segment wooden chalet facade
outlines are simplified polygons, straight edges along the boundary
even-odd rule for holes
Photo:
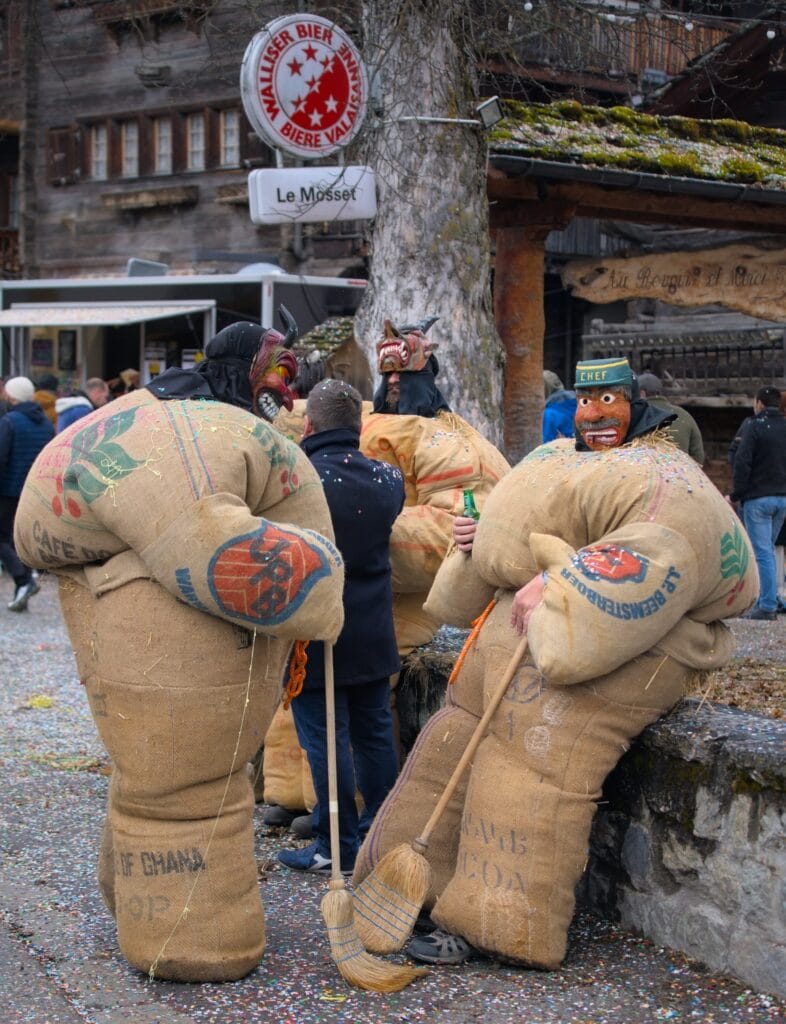
[[[240,101],[239,68],[247,44],[263,24],[281,12],[279,3],[247,4],[209,0],[0,0],[0,26],[16,44],[0,47],[0,75],[5,99],[0,128],[0,264],[3,277],[62,277],[124,273],[130,257],[166,263],[174,272],[230,272],[243,264],[265,261],[332,276],[353,260],[359,244],[356,225],[318,226],[304,236],[250,223],[246,180],[250,168],[275,165],[275,155],[251,130]]]

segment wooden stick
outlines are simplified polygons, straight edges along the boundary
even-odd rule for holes
[[[484,735],[489,722],[499,706],[527,650],[528,640],[526,634],[521,639],[509,663],[497,689],[493,694],[439,800],[419,837],[413,840],[412,847],[417,853],[422,853],[426,850],[431,835],[454,792],[468,764],[474,755]]]

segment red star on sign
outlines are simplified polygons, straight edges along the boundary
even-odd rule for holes
[[[291,75],[299,75],[301,71],[302,65],[295,58],[286,65],[290,68]]]
[[[312,131],[317,125],[322,129],[328,129],[340,120],[347,110],[350,93],[350,83],[346,69],[341,60],[333,59],[318,79],[312,78],[309,82],[309,90],[302,105],[291,116],[291,120],[299,127]]]
[[[313,46],[310,44],[304,48],[304,54],[307,60],[317,60],[317,52]]]

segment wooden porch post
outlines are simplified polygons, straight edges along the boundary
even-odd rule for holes
[[[499,227],[496,232],[496,248],[494,294],[494,310],[497,329],[505,347],[506,361],[503,404],[504,418],[504,439],[507,457],[514,464],[540,443],[544,390],[542,374],[545,321],[543,298],[544,280],[544,245],[546,236],[553,226],[529,225],[525,227]]]

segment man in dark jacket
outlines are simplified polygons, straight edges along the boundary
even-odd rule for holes
[[[386,463],[366,458],[359,450],[362,401],[360,394],[345,382],[329,379],[316,384],[307,401],[302,447],[319,474],[327,498],[338,548],[345,562],[344,610],[346,623],[334,647],[338,800],[342,871],[351,871],[362,835],[354,796],[358,788],[365,803],[363,819],[366,829],[396,780],[398,767],[393,735],[389,677],[400,668],[392,614],[392,585],[389,549],[391,529],[404,503],[404,483],[400,471]],[[278,860],[289,868],[327,874],[331,866],[329,827],[325,691],[323,643],[310,643],[304,688],[291,703],[299,740],[307,754],[317,797],[313,828],[315,840],[303,849],[280,851]]]
[[[760,578],[760,591],[757,605],[746,616],[752,619],[775,620],[778,607],[778,582],[776,575],[775,542],[786,518],[786,419],[779,409],[780,391],[773,387],[762,387],[756,394],[754,402],[754,416],[745,422],[740,432],[739,441],[733,461],[733,489],[730,500],[742,503],[742,517],[754,550]]]
[[[14,520],[21,492],[29,470],[39,453],[54,435],[53,427],[39,404],[33,400],[34,388],[32,381],[25,377],[15,377],[5,383],[6,398],[10,404],[10,411],[0,419],[0,561],[12,576],[15,584],[14,598],[7,606],[10,611],[24,611],[30,599],[40,588],[30,568],[23,563],[16,554],[13,537]]]

